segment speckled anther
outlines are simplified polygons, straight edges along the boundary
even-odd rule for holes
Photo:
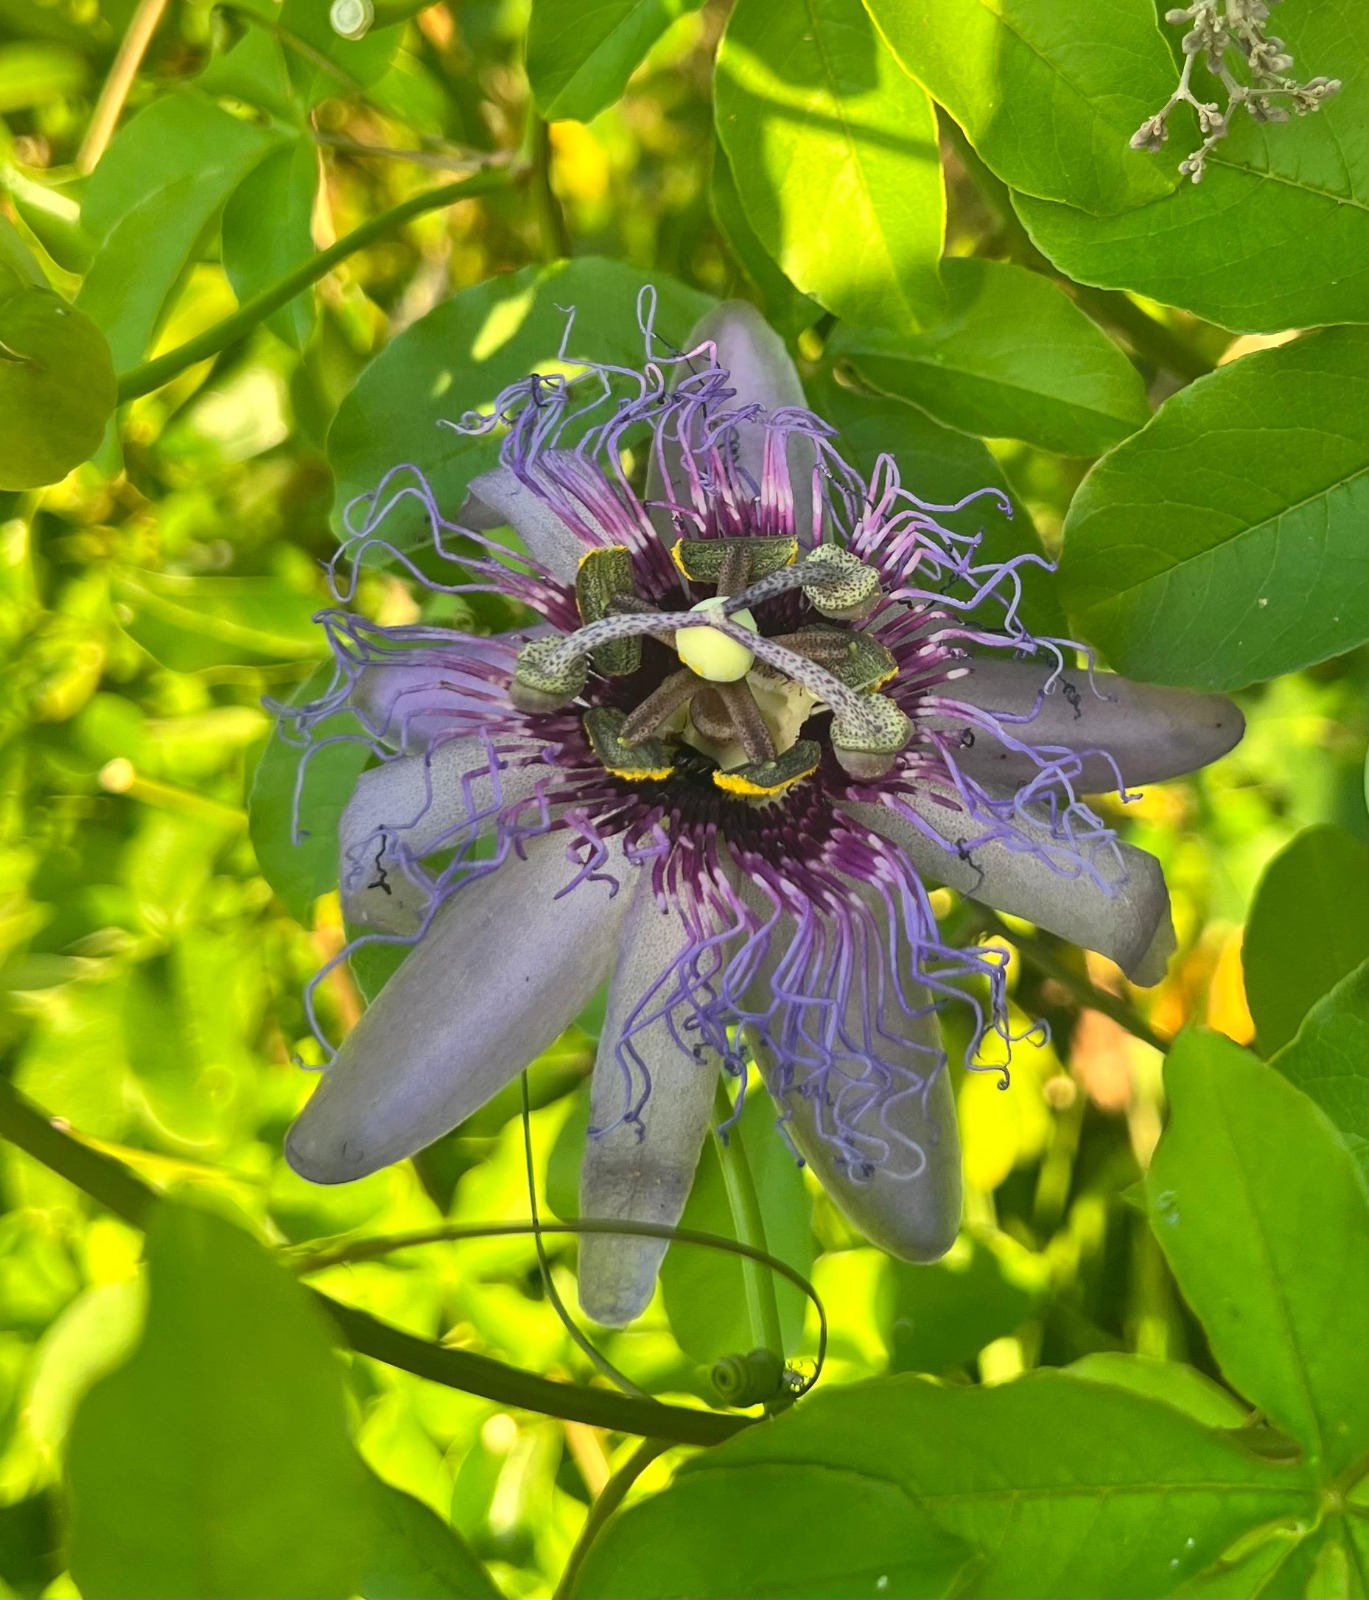
[[[803,566],[804,590],[813,605],[823,616],[840,621],[855,621],[867,616],[878,601],[880,594],[879,576],[873,568],[843,547],[833,544],[822,544],[812,551]]]
[[[590,550],[580,561],[576,576],[576,602],[582,624],[591,624],[611,614],[625,601],[637,600],[631,554],[625,546],[612,546]],[[600,673],[612,676],[629,676],[640,669],[642,656],[641,638],[626,638],[602,644],[593,654],[593,664]]]
[[[509,691],[511,701],[520,710],[531,713],[544,713],[558,710],[571,703],[584,691],[588,676],[585,658],[565,652],[563,639],[554,635],[528,642],[519,653]]]

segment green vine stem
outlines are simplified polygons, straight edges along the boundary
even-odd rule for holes
[[[220,353],[325,275],[344,260],[415,217],[466,200],[508,190],[523,176],[523,168],[505,161],[498,165],[489,164],[467,177],[417,194],[366,222],[245,303],[238,310],[180,346],[125,373],[119,380],[118,399],[121,404],[153,391],[196,364]]]
[[[528,1410],[631,1434],[702,1446],[720,1443],[759,1419],[638,1400],[606,1389],[586,1388],[537,1377],[493,1359],[412,1336],[366,1313],[315,1291],[317,1304],[331,1318],[354,1351],[416,1375],[518,1409]],[[0,1077],[0,1135],[137,1229],[146,1229],[160,1195],[121,1164],[67,1133]],[[451,1239],[525,1235],[533,1230],[529,1223],[437,1228],[423,1233],[354,1242],[349,1246],[285,1253],[286,1262],[303,1275],[349,1260],[373,1259],[398,1249]],[[689,1231],[630,1224],[582,1222],[575,1224],[541,1224],[542,1233],[631,1233],[724,1250],[757,1260],[795,1282],[817,1305],[820,1325],[818,1371],[825,1353],[827,1332],[825,1311],[812,1286],[789,1265],[739,1243]]]
[[[740,1241],[757,1251],[765,1252],[767,1243],[762,1210],[739,1125],[735,1124],[728,1135],[723,1137],[715,1127],[715,1141],[734,1226]],[[743,1276],[753,1339],[782,1358],[785,1354],[782,1332],[772,1276],[759,1268],[755,1262],[743,1260]],[[734,1109],[720,1076],[715,1099],[715,1115],[719,1125],[734,1117]]]
[[[630,1488],[646,1467],[670,1446],[670,1441],[658,1438],[648,1438],[643,1440],[624,1464],[613,1475],[592,1505],[552,1596],[552,1600],[566,1600],[572,1593],[587,1554],[607,1521],[620,1506]]]

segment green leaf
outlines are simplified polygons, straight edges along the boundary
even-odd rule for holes
[[[342,1378],[325,1323],[297,1283],[246,1234],[210,1213],[162,1203],[148,1232],[149,1306],[143,1338],[129,1363],[91,1388],[74,1419],[68,1456],[71,1497],[71,1571],[83,1593],[107,1596],[338,1597],[356,1594],[363,1556],[367,1505],[361,1468],[348,1439]]]
[[[26,489],[58,481],[97,450],[116,401],[115,375],[108,345],[94,323],[47,288],[23,289],[0,302],[0,490]]]
[[[828,348],[834,357],[847,358],[870,386],[915,403],[940,421],[970,434],[1019,439],[1056,453],[1079,456],[1098,455],[1146,423],[1151,415],[1141,377],[1120,349],[1051,281],[1017,266],[975,259],[951,259],[941,266],[950,306],[948,317],[926,333],[900,336],[847,327],[840,328]]]
[[[328,98],[345,96],[357,86],[366,89],[376,85],[388,71],[405,33],[404,23],[374,27],[360,39],[348,39],[335,32],[330,23],[330,5],[320,0],[283,0],[276,21],[281,32],[304,42],[312,53],[312,59],[296,48],[286,48],[286,63],[297,92],[310,107]],[[314,63],[320,56],[332,69]]]
[[[458,1532],[421,1501],[367,1473],[375,1523],[372,1552],[358,1590],[365,1600],[497,1600],[500,1592]]]
[[[194,82],[205,93],[239,100],[265,111],[287,123],[302,124],[305,116],[304,102],[292,86],[284,47],[276,35],[263,26],[251,25],[228,50],[213,56]]]
[[[575,309],[572,350],[590,360],[641,367],[645,343],[637,322],[637,295],[650,283],[658,292],[657,333],[663,341],[680,348],[711,300],[659,274],[644,275],[622,264],[591,256],[495,277],[451,297],[396,337],[367,368],[340,408],[328,438],[328,456],[337,481],[335,520],[354,497],[374,489],[387,471],[401,463],[412,463],[424,472],[445,515],[456,516],[471,478],[497,464],[498,442],[488,434],[474,439],[441,424],[490,405],[503,388],[537,370],[554,366],[566,326],[566,309]],[[426,517],[414,502],[397,505],[384,524],[383,536],[401,550],[421,545],[431,537]]]
[[[3,182],[17,212],[55,263],[69,272],[85,273],[94,254],[95,243],[81,226],[79,201],[59,187],[36,182],[15,166],[6,166],[3,171]],[[36,265],[32,282],[47,288],[47,281]],[[14,232],[7,220],[0,235]],[[7,254],[0,244],[0,259]]]
[[[934,110],[926,96],[883,47],[857,0],[812,0],[800,7],[783,0],[738,0],[718,53],[715,96],[717,127],[743,205],[757,236],[790,281],[833,313],[856,323],[901,332],[934,324],[945,308],[937,270],[946,216]]]
[[[1369,961],[1364,962],[1308,1011],[1294,1040],[1274,1055],[1270,1064],[1317,1103],[1337,1127],[1365,1177],[1369,1181]]]
[[[1007,497],[1012,514],[1005,514],[996,496],[983,496],[959,511],[938,510],[938,519],[961,534],[982,533],[981,557],[1002,563],[1027,551],[1042,558],[1042,563],[1021,566],[1022,614],[1033,631],[1059,637],[1066,632],[1066,620],[1029,513],[1012,495],[999,465],[982,441],[939,424],[916,407],[894,397],[859,393],[821,372],[808,382],[813,409],[839,429],[838,446],[847,460],[868,478],[882,453],[894,456],[904,486],[933,507],[952,508],[969,496],[991,487]]]
[[[1103,650],[1114,668],[1143,679],[1206,689],[1236,688],[1325,659],[1369,639],[1369,566],[1364,559],[1363,527],[1369,512],[1369,333],[1336,328],[1240,360],[1187,387],[1166,403],[1145,429],[1097,463],[1077,492],[1067,517],[1060,577],[1065,604],[1084,636]]]
[[[679,1478],[670,1490],[632,1508],[601,1534],[580,1574],[574,1593],[599,1600],[653,1600],[686,1595],[692,1600],[747,1600],[781,1596],[791,1600],[864,1596],[936,1596],[959,1592],[957,1581],[971,1557],[969,1546],[943,1531],[914,1507],[899,1486],[882,1481],[883,1473],[781,1464],[720,1468]]]
[[[287,586],[281,579],[270,577],[202,577],[124,568],[115,573],[111,592],[120,606],[119,619],[126,631],[163,665],[184,673],[223,665],[279,662],[315,658],[328,650],[324,632],[313,620],[318,603],[315,597]]]
[[[889,1268],[892,1285],[889,1336],[892,1371],[941,1373],[971,1359],[993,1340],[1013,1334],[1037,1308],[1046,1286],[1038,1259],[1003,1234],[983,1240],[963,1231],[949,1253],[934,1265],[916,1266],[892,1260]]]
[[[956,1593],[985,1596],[1162,1595],[1218,1558],[1237,1537],[1256,1524],[1311,1512],[1316,1496],[1301,1466],[1257,1460],[1172,1407],[1111,1386],[1044,1372],[993,1388],[941,1385],[903,1375],[819,1392],[792,1411],[693,1460],[665,1493],[631,1509],[605,1530],[578,1583],[582,1595],[927,1595],[941,1593],[956,1553],[929,1540],[927,1521],[979,1552],[982,1564],[962,1575]],[[753,1587],[725,1588],[729,1560]],[[941,1571],[921,1565],[935,1551]],[[814,1509],[830,1494],[829,1511]]]
[[[730,1353],[744,1353],[757,1343],[749,1321],[743,1263],[737,1256],[689,1245],[671,1245],[661,1268],[661,1286],[671,1330],[682,1349],[695,1360],[706,1364]],[[801,1170],[777,1129],[775,1105],[763,1091],[748,1094],[741,1117],[730,1137],[739,1142],[750,1167],[765,1227],[767,1251],[807,1275],[813,1266],[811,1204]],[[711,1136],[705,1145],[680,1226],[729,1239],[738,1238],[718,1152]],[[801,1339],[808,1302],[798,1287],[762,1266],[755,1269],[772,1277],[786,1352],[794,1350]]]
[[[1238,114],[1229,137],[1215,147],[1201,184],[1184,183],[1175,194],[1119,217],[1091,217],[1067,205],[1019,196],[1016,208],[1039,249],[1076,281],[1135,291],[1236,330],[1269,332],[1334,323],[1369,321],[1369,98],[1369,11],[1356,0],[1292,0],[1279,11],[1277,27],[1303,78],[1317,73],[1341,78],[1344,88],[1317,112],[1282,125],[1263,125]],[[1190,122],[1158,156],[1149,158],[1170,167],[1199,142]],[[1170,90],[1166,89],[1149,102],[1142,115],[1158,110]]]
[[[261,872],[294,919],[307,925],[314,900],[337,885],[339,874],[339,826],[341,814],[372,752],[364,739],[346,737],[362,731],[352,712],[344,711],[319,726],[311,747],[291,743],[277,725],[257,765],[248,801],[249,833]],[[294,700],[301,705],[326,692],[334,669],[324,664],[299,690]]]
[[[1240,1428],[1249,1421],[1249,1411],[1236,1398],[1198,1370],[1183,1363],[1142,1356],[1122,1351],[1096,1351],[1077,1360],[1064,1369],[1076,1378],[1113,1385],[1171,1405],[1210,1428]]]
[[[1171,1116],[1146,1179],[1151,1223],[1182,1291],[1206,1329],[1213,1354],[1228,1381],[1303,1447],[1312,1465],[1327,1479],[1369,1452],[1369,1386],[1363,1382],[1364,1353],[1369,1347],[1369,1201],[1352,1158],[1321,1111],[1286,1079],[1220,1035],[1187,1031],[1177,1040],[1164,1069]]]
[[[1246,990],[1262,1054],[1268,1055],[1290,1044],[1311,1007],[1369,956],[1369,847],[1341,828],[1325,825],[1305,829],[1271,862],[1257,888],[1241,950]]]
[[[1160,159],[1129,149],[1129,139],[1141,122],[1168,99],[1177,75],[1149,0],[939,0],[936,5],[902,0],[867,0],[868,10],[901,63],[958,122],[987,166],[1014,189],[1102,214],[1124,210],[1173,191],[1179,180],[1169,156]]]
[[[231,115],[192,93],[181,92],[153,101],[120,131],[93,175],[83,203],[82,224],[102,241],[75,303],[105,331],[118,370],[125,370],[144,357],[179,281],[226,198],[277,140],[268,130]]]
[[[710,203],[714,218],[732,253],[750,281],[760,293],[767,321],[781,333],[792,335],[812,326],[822,315],[822,308],[792,285],[768,253],[756,234],[738,192],[729,162],[721,145],[715,143],[711,170]]]
[[[548,120],[569,118],[587,122],[621,96],[630,76],[659,38],[677,18],[697,9],[703,0],[534,0],[527,34],[527,71],[539,113]]]
[[[315,145],[304,138],[270,153],[244,179],[229,199],[223,215],[222,246],[224,268],[241,303],[273,286],[314,253],[311,223],[318,183],[318,159]],[[267,319],[267,326],[294,349],[302,350],[309,340],[315,320],[312,292],[307,290]]]

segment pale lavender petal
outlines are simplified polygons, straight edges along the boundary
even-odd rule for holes
[[[724,403],[728,411],[759,405],[766,413],[807,406],[801,380],[782,339],[751,304],[740,301],[725,301],[706,314],[691,332],[685,348],[692,351],[708,339],[715,342],[718,366],[727,372],[734,396]],[[811,439],[801,432],[790,432],[784,446],[794,501],[795,532],[804,543],[812,539],[811,485],[817,454]],[[686,477],[676,464],[680,458],[680,442],[672,437],[662,441],[670,489],[654,452],[648,469],[647,502],[671,499],[687,503],[690,497]],[[754,487],[762,485],[768,430],[762,421],[737,423],[734,463]],[[658,517],[658,525],[668,534],[674,528],[669,518]]]
[[[621,947],[593,1078],[591,1124],[581,1182],[580,1212],[584,1217],[675,1226],[683,1212],[710,1122],[720,1064],[718,1056],[683,1032],[691,1008],[678,1002],[670,969],[692,942],[677,911],[659,907],[644,872],[622,928]],[[651,1297],[668,1241],[629,1236],[584,1235],[579,1248],[579,1298],[585,1313],[604,1326],[623,1326],[642,1313]]]
[[[552,781],[555,771],[537,758],[538,746],[527,740],[525,749],[496,768],[490,743],[473,735],[439,744],[423,755],[397,757],[362,774],[343,813],[339,826],[341,899],[345,916],[354,924],[387,932],[409,933],[418,929],[431,895],[423,874],[413,870],[425,857],[441,849],[467,843],[495,826],[501,812],[526,802],[530,819],[537,815],[538,796]]]
[[[1173,778],[1196,770],[1228,753],[1241,739],[1245,722],[1237,705],[1224,695],[1139,683],[1114,674],[1066,669],[1057,676],[1054,664],[977,658],[968,677],[947,683],[938,698],[962,702],[999,716],[1009,740],[1044,748],[1046,754],[1104,752],[1085,756],[1074,786],[1078,793],[1096,793]],[[1042,770],[1039,761],[998,741],[978,720],[971,722],[949,713],[919,722],[934,729],[972,732],[973,743],[955,753],[959,768],[977,781],[1011,786],[1032,780]]]
[[[611,969],[633,883],[629,879],[615,896],[604,879],[586,879],[559,900],[553,897],[575,872],[565,858],[566,836],[556,834],[529,841],[525,860],[512,856],[494,871],[462,888],[439,911],[432,926],[349,1034],[286,1138],[286,1155],[293,1169],[315,1183],[338,1183],[357,1179],[412,1154],[447,1132],[483,1105],[571,1024]],[[619,856],[614,866],[620,876],[634,872]]]
[[[933,997],[925,987],[903,978],[896,994],[884,975],[890,956],[880,942],[865,951],[865,981],[849,983],[834,996],[843,1013],[818,1022],[810,1008],[800,1038],[815,1030],[802,1059],[779,1060],[767,1047],[753,1045],[766,1085],[782,1112],[784,1132],[849,1222],[875,1245],[912,1263],[936,1261],[949,1249],[958,1232],[962,1207],[961,1154],[954,1098]],[[747,1003],[757,1012],[765,1011],[798,931],[786,914]],[[851,894],[865,899],[881,925],[877,899],[852,884]],[[912,962],[901,941],[895,964],[905,972]],[[785,1031],[772,1024],[772,1036]]]
[[[519,651],[528,640],[550,630],[540,628],[489,637],[456,636],[449,647],[395,653],[392,658],[373,660],[359,670],[352,691],[352,704],[370,733],[388,746],[416,753],[434,741],[465,732],[509,707],[500,680],[506,683]]]
[[[573,585],[580,562],[589,546],[558,514],[508,467],[501,466],[472,480],[458,522],[477,531],[508,525],[517,532],[530,556],[555,578]],[[614,542],[605,536],[603,543]]]
[[[1072,842],[1067,851],[1046,825],[1017,816],[1021,849],[997,839],[979,843],[986,825],[957,804],[947,804],[925,794],[901,797],[899,803],[948,843],[943,848],[909,817],[887,805],[848,803],[847,808],[857,819],[903,848],[925,879],[945,885],[996,910],[1018,916],[1062,938],[1115,960],[1133,982],[1147,987],[1161,981],[1175,944],[1168,894],[1159,862],[1147,853],[1107,836],[1091,843]]]

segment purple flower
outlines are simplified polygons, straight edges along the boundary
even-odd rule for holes
[[[592,365],[578,382],[537,376],[504,393],[492,416],[464,419],[464,433],[506,427],[500,467],[476,480],[456,522],[446,521],[418,472],[400,467],[367,499],[345,556],[354,567],[384,541],[380,526],[400,501],[421,501],[452,580],[432,590],[498,592],[541,616],[537,628],[486,638],[429,626],[382,628],[343,611],[326,614],[338,666],[329,694],[290,713],[302,738],[344,707],[359,716],[379,762],[360,779],[341,821],[341,896],[360,941],[412,944],[408,958],[341,1046],[286,1142],[290,1164],[315,1182],[346,1182],[413,1153],[478,1109],[575,1019],[599,983],[611,979],[581,1188],[586,1216],[677,1223],[714,1110],[719,1074],[758,1065],[787,1137],[855,1226],[903,1259],[934,1260],[953,1242],[961,1211],[959,1144],[939,1014],[960,1006],[973,1034],[967,1062],[990,1033],[1011,1044],[1002,949],[944,942],[926,887],[937,882],[1115,959],[1137,983],[1157,983],[1175,943],[1159,863],[1117,839],[1079,796],[1172,777],[1219,757],[1241,737],[1242,718],[1227,698],[1145,686],[1074,667],[1074,646],[1032,636],[1019,617],[1020,569],[1039,557],[983,561],[978,536],[948,531],[930,507],[904,488],[887,456],[867,484],[839,457],[830,428],[810,412],[781,341],[746,304],[723,304],[696,329],[687,354],[656,354],[648,301],[644,371]],[[580,1301],[600,1323],[622,1325],[646,1306],[665,1245],[645,1238],[594,1235],[581,1243]],[[519,554],[490,534],[507,525],[522,538]]]

